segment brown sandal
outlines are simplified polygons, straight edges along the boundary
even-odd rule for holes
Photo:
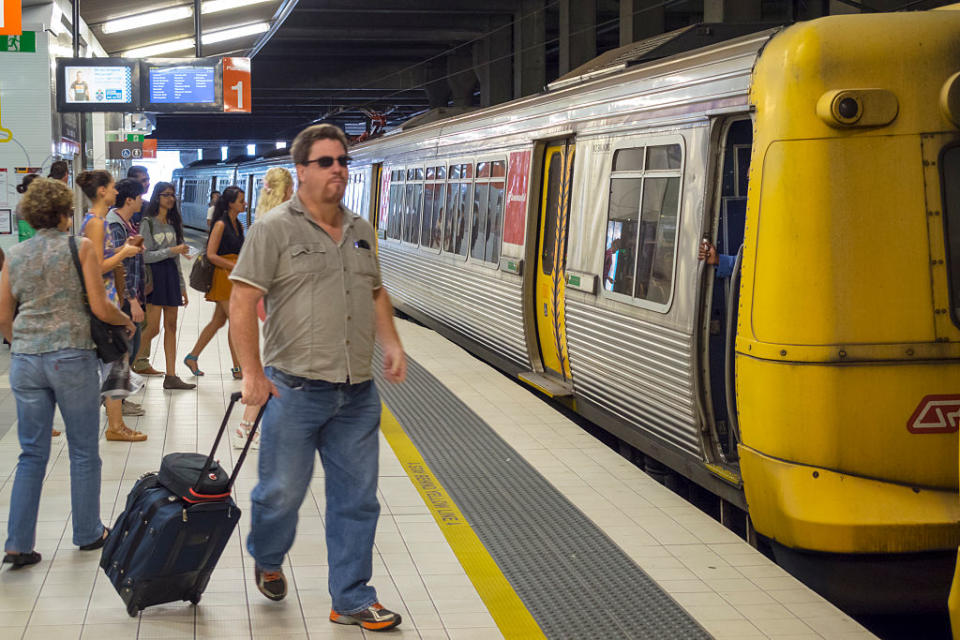
[[[124,424],[117,431],[108,427],[105,433],[106,440],[111,441],[140,442],[147,440],[147,435],[141,432],[133,430]]]

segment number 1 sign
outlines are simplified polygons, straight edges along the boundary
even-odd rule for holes
[[[223,61],[223,73],[222,77],[223,87],[223,107],[225,112],[237,112],[250,113],[252,100],[251,73],[251,64],[249,58],[225,57]]]

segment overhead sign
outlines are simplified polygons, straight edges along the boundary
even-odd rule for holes
[[[950,433],[957,432],[960,427],[960,394],[952,395],[929,395],[923,398],[914,413],[908,421],[907,426],[908,431],[915,434],[926,433]]]
[[[142,141],[142,150],[144,159],[157,159],[157,139],[147,139]]]
[[[226,57],[223,61],[223,100],[224,112],[237,112],[250,113],[252,104],[251,67],[250,58]]]
[[[215,104],[216,100],[215,91],[215,69],[211,67],[180,66],[167,68],[150,68],[149,73],[149,102],[160,104]]]
[[[120,58],[57,58],[57,109],[59,113],[76,112],[132,112],[138,110],[140,105],[140,95],[139,78],[140,68],[139,61]]]
[[[0,11],[0,35],[20,35],[22,30],[21,19],[21,0],[0,0],[2,3],[2,11]]]
[[[108,143],[108,156],[110,159],[133,160],[140,160],[143,156],[143,143],[139,142],[121,141],[112,141]]]

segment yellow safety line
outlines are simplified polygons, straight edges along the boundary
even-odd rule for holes
[[[417,449],[389,409],[384,404],[381,419],[381,430],[440,527],[445,537],[503,635],[506,639],[545,639],[546,637],[456,505],[436,478]]]

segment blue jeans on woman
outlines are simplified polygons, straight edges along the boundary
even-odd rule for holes
[[[278,571],[294,540],[299,511],[313,475],[315,452],[319,452],[325,473],[326,516],[325,524],[329,571],[328,584],[334,610],[342,614],[358,613],[378,601],[375,589],[367,584],[371,577],[373,545],[380,508],[377,498],[380,400],[374,383],[340,384],[299,378],[267,366],[266,373],[281,394],[267,402],[262,423],[259,457],[259,481],[252,493],[252,524],[246,547],[262,571]]]
[[[17,404],[18,432],[21,449],[11,496],[6,551],[24,553],[34,550],[40,496],[51,447],[51,433],[55,409],[58,405],[64,421],[70,462],[73,533],[72,542],[79,547],[96,541],[103,535],[104,529],[100,516],[101,462],[98,451],[100,414],[99,387],[99,362],[94,350],[64,349],[44,354],[12,353],[9,373],[10,385]]]

